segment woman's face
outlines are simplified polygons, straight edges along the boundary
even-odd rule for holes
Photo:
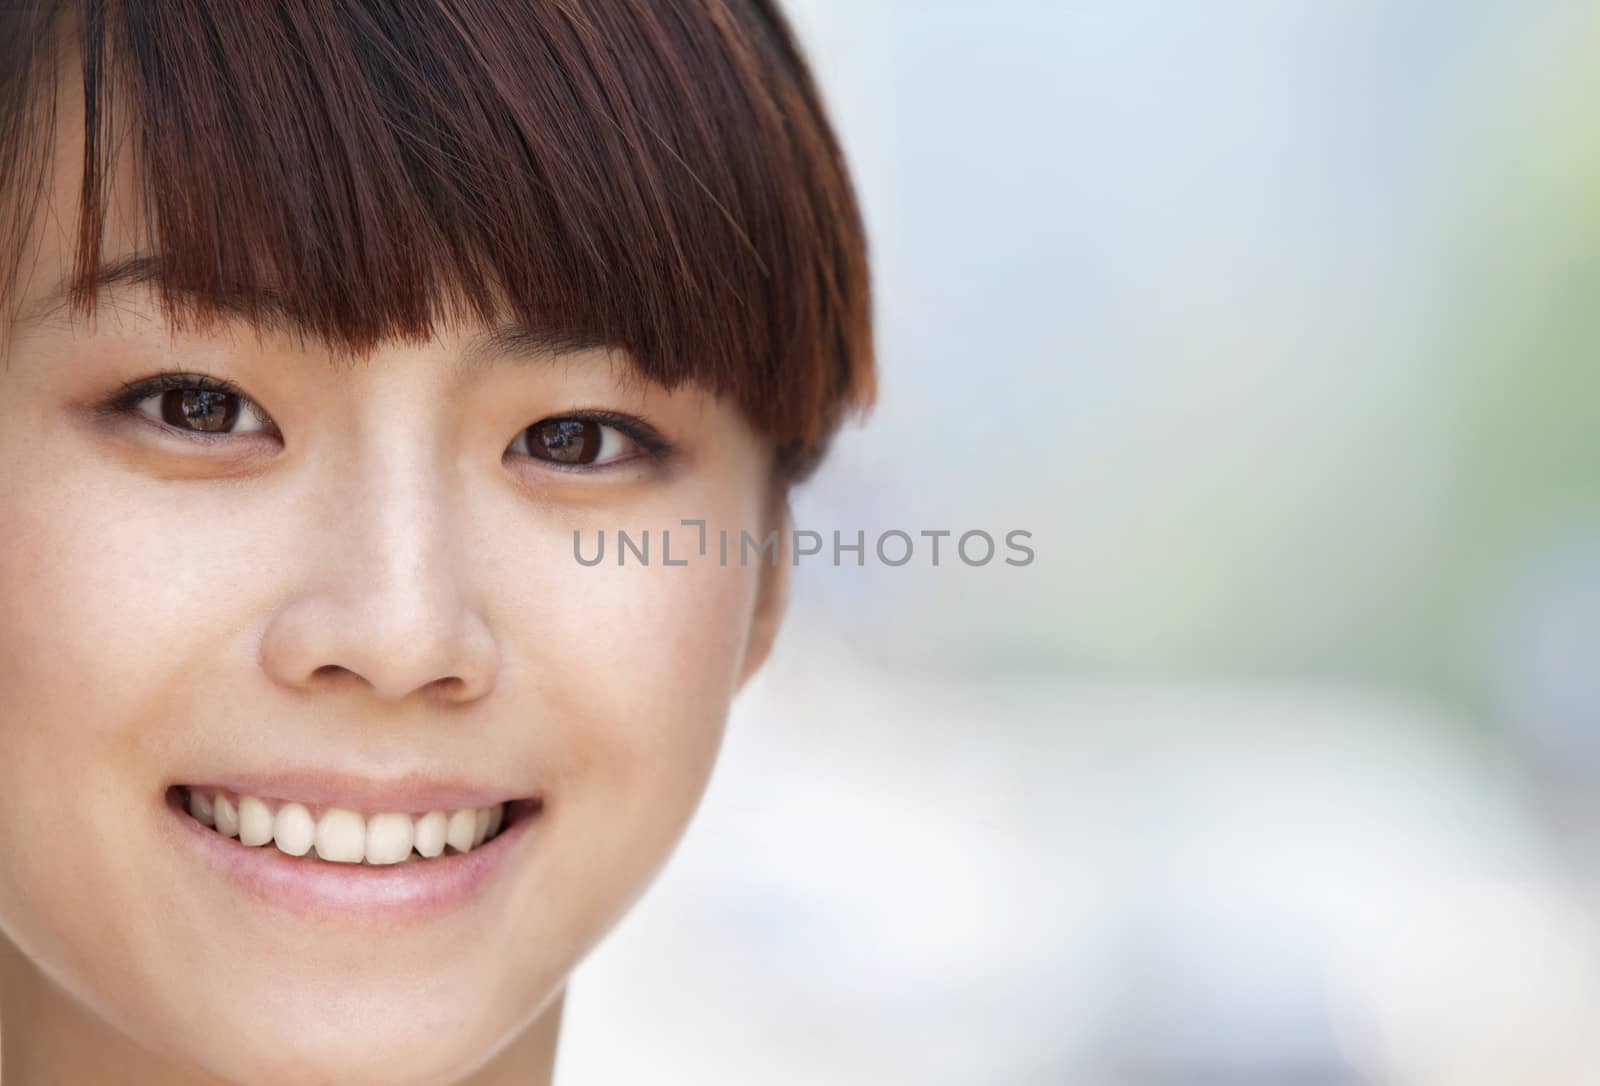
[[[173,338],[146,286],[124,285],[104,296],[93,328],[58,312],[0,329],[12,341],[0,393],[0,932],[77,1003],[162,1057],[240,1081],[420,1082],[464,1074],[554,1005],[569,970],[638,895],[677,841],[707,782],[732,694],[767,653],[781,607],[782,564],[718,562],[714,533],[779,527],[767,480],[771,450],[728,403],[686,388],[668,394],[604,351],[505,353],[460,328],[421,346],[386,345],[367,364],[333,367],[325,350],[233,326]],[[23,312],[43,310],[71,263],[83,123],[64,95],[51,192],[24,257]],[[430,850],[442,827],[485,832],[470,809],[504,804],[504,828],[476,849],[379,865],[405,839]],[[594,410],[643,418],[674,450],[660,459],[617,424],[536,424]],[[305,857],[223,836],[182,809],[191,786],[215,824],[312,844]],[[244,399],[186,388],[126,387],[168,370],[232,383]],[[130,195],[119,185],[108,220],[106,262],[128,251]],[[649,564],[617,563],[616,530],[649,530]],[[606,560],[592,567],[574,560],[574,532],[590,558],[603,530]],[[703,519],[713,541],[703,558],[685,518]],[[674,562],[662,565],[661,529],[670,527]]]

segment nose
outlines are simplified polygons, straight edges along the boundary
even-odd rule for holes
[[[309,502],[305,533],[285,567],[296,571],[286,601],[273,612],[261,642],[260,665],[278,683],[301,691],[362,684],[381,701],[398,703],[416,696],[449,703],[465,703],[481,697],[495,686],[500,648],[470,584],[471,555],[464,553],[467,539],[455,486],[420,458],[373,457],[385,465],[370,471],[340,470],[337,485],[321,487]]]

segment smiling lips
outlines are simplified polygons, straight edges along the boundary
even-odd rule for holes
[[[386,812],[367,814],[332,806],[317,811],[299,802],[274,800],[185,785],[180,797],[191,818],[246,846],[274,845],[278,851],[297,858],[313,853],[318,860],[346,864],[385,865],[425,862],[448,852],[467,853],[496,835],[504,825],[508,805],[504,802],[482,807],[429,811],[424,813]]]

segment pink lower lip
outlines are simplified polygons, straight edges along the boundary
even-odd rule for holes
[[[420,924],[460,909],[484,895],[539,817],[539,804],[519,801],[513,814],[508,807],[511,823],[491,840],[471,851],[386,867],[324,862],[310,855],[292,858],[270,845],[251,847],[218,833],[190,817],[183,808],[176,789],[170,789],[165,803],[175,818],[171,831],[179,848],[193,849],[242,889],[259,900],[313,920],[355,919],[400,924]]]

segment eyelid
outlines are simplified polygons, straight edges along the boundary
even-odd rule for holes
[[[573,418],[615,428],[634,440],[646,453],[663,458],[673,451],[674,445],[658,430],[643,419],[633,415],[604,409],[585,409],[568,411],[547,418]],[[540,419],[531,425],[537,425],[545,419]]]
[[[641,459],[660,464],[669,460],[676,450],[672,442],[642,418],[624,413],[601,409],[575,409],[546,416],[530,423],[518,432],[513,444],[524,439],[527,434],[544,422],[569,419],[590,422],[614,429],[633,442],[640,450],[638,454],[600,463],[568,464],[542,459],[526,453],[523,458],[548,469],[572,473],[601,473],[615,468],[620,469]]]
[[[165,432],[207,443],[223,439],[249,436],[235,432],[210,432],[174,427],[137,409],[144,401],[168,391],[178,389],[196,389],[234,396],[241,401],[242,410],[247,411],[263,428],[261,432],[276,433],[276,423],[256,401],[231,381],[204,374],[175,371],[166,371],[123,383],[119,391],[100,410],[105,416],[139,415]]]

